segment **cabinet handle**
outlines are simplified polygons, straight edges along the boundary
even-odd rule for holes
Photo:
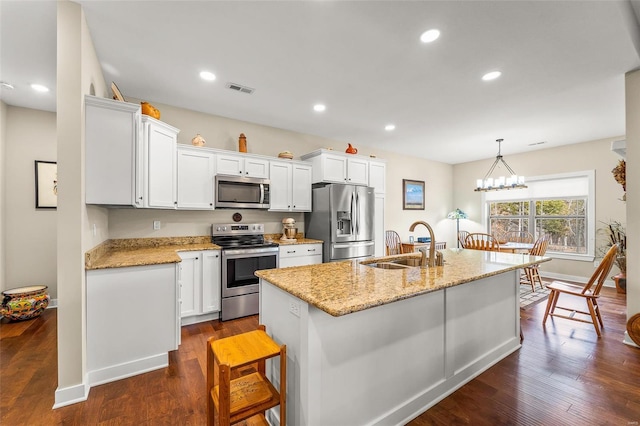
[[[220,257],[216,254],[215,257],[216,258]]]
[[[198,260],[200,258],[196,257],[195,260]]]
[[[287,251],[288,254],[292,254],[297,252],[295,250],[293,251]]]
[[[213,206],[213,203],[210,203],[210,206]]]
[[[317,250],[315,249],[308,249],[308,252],[314,252]]]

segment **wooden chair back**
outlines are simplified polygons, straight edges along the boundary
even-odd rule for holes
[[[458,240],[461,248],[465,248],[465,242],[466,238],[469,234],[469,232],[467,231],[459,231],[458,234]]]
[[[392,230],[386,230],[385,233],[385,237],[386,255],[394,255],[402,253],[402,247],[401,240],[397,232]]]
[[[464,248],[470,249],[490,251],[500,251],[500,246],[496,238],[489,234],[483,233],[470,233],[465,240]]]
[[[501,241],[508,242],[525,243],[529,244],[534,242],[534,236],[530,232],[526,231],[510,231],[503,234],[499,239]]]
[[[549,239],[546,235],[542,237],[538,238],[529,252],[530,255],[541,256],[545,254],[547,249],[549,245]]]
[[[589,292],[594,296],[598,296],[611,269],[618,253],[618,245],[614,244],[607,252],[604,257],[599,266],[597,267],[589,281],[585,285],[581,293],[585,294]]]

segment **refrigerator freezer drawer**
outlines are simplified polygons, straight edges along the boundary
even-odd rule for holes
[[[367,241],[363,242],[343,243],[337,243],[331,244],[330,259],[331,261],[373,256],[374,254],[375,243],[372,241]]]

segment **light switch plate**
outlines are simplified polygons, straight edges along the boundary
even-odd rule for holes
[[[161,226],[161,222],[157,220],[153,221],[153,229],[156,230],[160,230]]]

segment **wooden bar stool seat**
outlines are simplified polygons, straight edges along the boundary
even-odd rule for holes
[[[286,345],[278,345],[265,333],[265,328],[262,324],[257,330],[221,339],[210,338],[207,343],[207,394],[208,426],[227,426],[243,421],[250,425],[268,425],[264,412],[274,407],[280,405],[280,425],[286,424]],[[280,381],[278,390],[265,375],[266,360],[280,356]],[[242,370],[257,370],[240,376]],[[253,364],[256,369],[250,369]]]

